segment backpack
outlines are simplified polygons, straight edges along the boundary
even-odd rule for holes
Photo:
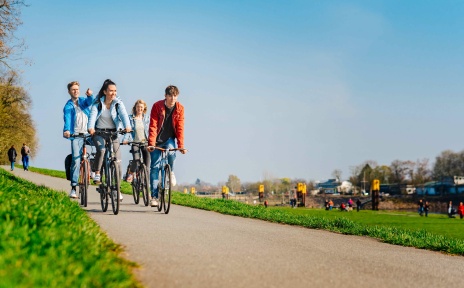
[[[65,161],[65,166],[66,178],[67,180],[71,180],[71,170],[72,158],[72,154],[70,154],[66,156]]]
[[[98,103],[97,110],[98,108],[98,112],[100,112],[102,109],[102,103],[100,100]],[[117,117],[119,117],[119,113],[118,109],[119,107],[119,103],[117,103],[116,102],[115,107],[117,113]]]

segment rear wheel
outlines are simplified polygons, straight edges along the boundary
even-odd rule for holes
[[[162,209],[163,205],[163,197],[164,193],[162,185],[163,177],[163,170],[161,169],[159,169],[158,176],[158,205],[157,209],[159,213]]]
[[[139,177],[138,188],[139,193],[142,193],[143,201],[144,201],[144,205],[147,206],[149,205],[149,187],[148,182],[149,184],[149,179],[146,166],[143,164],[142,164],[139,171]]]
[[[139,202],[140,197],[139,193],[140,193],[138,188],[139,186],[140,181],[139,180],[139,172],[137,171],[134,173],[135,177],[133,177],[132,183],[131,183],[133,195],[135,205],[136,204],[140,203]]]
[[[84,207],[88,207],[87,206],[89,179],[89,162],[84,160],[80,168],[79,191],[81,203]]]
[[[171,201],[171,169],[168,163],[165,167],[164,172],[165,170],[164,181],[163,205],[165,214],[168,214],[169,212]]]
[[[119,211],[120,186],[120,182],[119,173],[118,167],[114,161],[113,160],[110,164],[109,175],[111,176],[108,178],[108,182],[110,189],[110,193],[112,204],[112,209],[114,214],[117,215]]]
[[[106,179],[107,177],[105,173],[105,167],[102,167],[100,175],[101,175],[101,183],[99,186],[100,197],[102,210],[104,212],[106,212],[108,207],[108,195],[107,191],[108,187],[106,185]]]

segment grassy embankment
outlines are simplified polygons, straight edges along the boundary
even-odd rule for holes
[[[70,200],[66,194],[54,191],[18,178],[0,168],[0,287],[137,287],[142,286],[132,277],[131,270],[135,265],[119,257],[120,247],[116,244],[103,233],[98,226],[76,202]]]
[[[253,206],[229,200],[202,198],[179,193],[173,193],[173,204],[214,211],[225,214],[258,219],[273,222],[331,231],[346,234],[372,237],[384,242],[399,245],[444,252],[459,255],[464,255],[464,220],[454,218],[450,219],[446,215],[432,214],[427,217],[421,217],[415,213],[401,212],[371,211],[361,210],[361,212],[341,212],[337,210],[327,211],[320,209],[310,209],[300,208],[294,209],[283,207],[264,208],[263,206]],[[51,175],[53,170],[32,168],[29,170],[45,174]],[[131,186],[123,181],[122,191],[127,194],[131,194]]]

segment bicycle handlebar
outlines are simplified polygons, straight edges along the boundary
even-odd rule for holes
[[[120,143],[120,145],[131,145],[140,146],[138,147],[142,146],[146,146],[149,144],[146,142],[136,142],[130,141],[132,142],[123,143],[125,142]]]
[[[169,148],[169,149],[153,146],[148,146],[148,148],[153,149],[159,150],[162,151],[189,151],[185,148]]]

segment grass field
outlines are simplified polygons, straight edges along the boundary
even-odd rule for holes
[[[230,200],[202,198],[180,193],[173,193],[173,203],[191,207],[244,217],[255,218],[273,222],[302,226],[310,228],[321,229],[347,234],[373,237],[385,242],[394,244],[438,251],[460,255],[464,255],[464,221],[457,218],[450,218],[442,214],[429,214],[429,217],[421,217],[416,213],[407,212],[375,211],[362,210],[358,212],[342,212],[338,210],[327,211],[322,209],[316,209],[281,207],[270,207],[266,209],[260,205],[249,205]],[[55,170],[31,168],[30,170],[48,175],[61,175]],[[126,194],[131,194],[131,187],[127,182],[122,182],[122,191]]]
[[[75,201],[71,201],[66,194],[54,191],[18,178],[0,168],[0,287],[141,287],[133,277],[131,270],[135,265],[118,256],[122,249],[117,245],[102,232],[99,227]]]

